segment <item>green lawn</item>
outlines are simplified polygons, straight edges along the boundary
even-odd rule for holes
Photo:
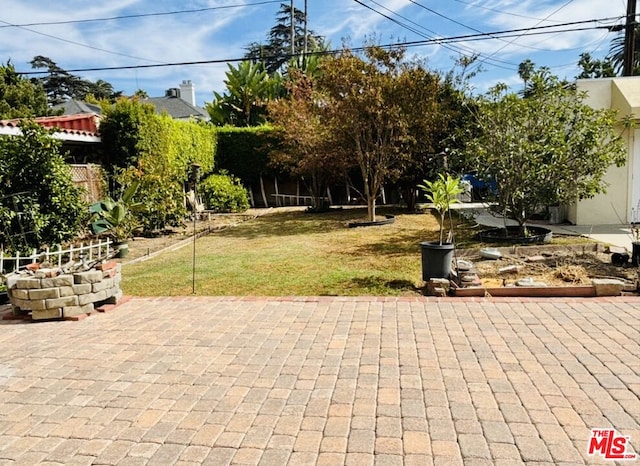
[[[366,209],[346,209],[323,214],[309,214],[302,212],[289,212],[269,214],[196,240],[196,295],[266,296],[365,295],[418,295],[421,277],[420,241],[437,239],[437,219],[430,214],[406,214],[399,211],[379,210],[379,214],[392,213],[396,215],[395,223],[383,226],[359,228],[347,228],[348,222],[365,220]],[[192,293],[192,247],[188,246],[173,252],[167,252],[152,260],[124,267],[122,288],[126,294],[144,296],[188,295]]]

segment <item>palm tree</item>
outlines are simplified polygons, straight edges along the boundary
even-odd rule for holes
[[[617,76],[620,75],[624,67],[625,45],[625,35],[623,30],[612,40],[609,52],[606,59],[610,61]],[[633,75],[640,75],[640,26],[636,26],[634,32],[634,46],[633,69]]]

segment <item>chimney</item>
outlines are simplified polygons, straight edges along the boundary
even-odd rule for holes
[[[181,96],[180,90],[177,88],[171,88],[167,90],[166,89],[165,95],[166,97],[177,98]]]
[[[182,99],[194,106],[196,106],[195,88],[191,80],[183,80],[180,86],[180,95]]]

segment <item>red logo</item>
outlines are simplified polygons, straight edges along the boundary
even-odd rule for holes
[[[598,454],[602,456],[607,460],[635,460],[638,456],[630,450],[629,440],[628,436],[619,435],[615,429],[592,429],[587,451],[588,455],[593,456]]]

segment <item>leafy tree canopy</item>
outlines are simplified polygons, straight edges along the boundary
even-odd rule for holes
[[[608,110],[597,110],[583,103],[584,95],[542,68],[533,72],[530,78],[533,83],[523,97],[508,91],[505,85],[496,86],[485,96],[478,99],[477,123],[480,133],[468,143],[467,153],[481,175],[492,177],[497,182],[496,209],[507,217],[517,220],[523,229],[526,222],[535,213],[548,206],[573,203],[582,198],[589,198],[605,191],[604,175],[612,164],[621,165],[625,163],[625,150],[617,130],[615,112]]]
[[[245,58],[254,62],[262,63],[268,74],[281,70],[290,58],[292,41],[291,32],[291,5],[282,3],[276,18],[276,23],[270,30],[267,41],[263,43],[254,42],[248,45]],[[296,53],[303,52],[305,45],[305,16],[304,12],[294,7],[294,46]],[[306,37],[307,50],[311,51],[326,48],[324,37],[317,34],[311,30],[307,30]]]
[[[110,83],[100,80],[95,82],[83,79],[66,71],[57,65],[52,59],[42,56],[35,56],[30,63],[33,69],[47,69],[47,75],[34,79],[42,84],[47,96],[48,101],[50,105],[57,105],[72,99],[86,100],[89,95],[98,100],[106,100],[113,101],[122,95],[121,91],[115,91]]]
[[[612,77],[617,76],[612,63],[608,58],[600,59],[595,59],[588,53],[581,53],[578,65],[582,72],[575,78],[580,79]]]
[[[8,119],[44,116],[49,115],[46,96],[44,90],[40,84],[36,82],[35,83],[23,77],[16,72],[13,65],[10,61],[5,65],[0,65],[0,119]]]
[[[424,69],[419,63],[409,63],[404,60],[404,49],[400,47],[386,50],[378,46],[371,46],[366,48],[363,58],[347,50],[335,58],[324,60],[319,85],[327,99],[322,106],[327,113],[327,123],[330,127],[334,144],[333,151],[341,154],[359,168],[364,184],[364,193],[368,206],[368,218],[375,221],[376,198],[383,183],[396,181],[406,168],[412,156],[418,151],[430,152],[434,136],[430,128],[439,129],[437,100],[440,78]]]

